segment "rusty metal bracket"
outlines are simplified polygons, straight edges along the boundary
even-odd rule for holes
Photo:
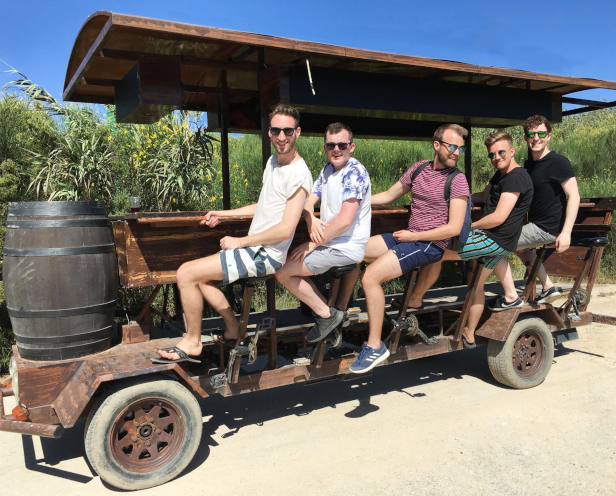
[[[12,389],[7,391],[8,388],[2,388],[0,391],[0,431],[10,432],[33,435],[52,438],[61,438],[64,432],[64,428],[62,425],[42,424],[32,422],[15,420],[12,416],[5,416],[4,407],[4,397],[11,396],[13,395]]]

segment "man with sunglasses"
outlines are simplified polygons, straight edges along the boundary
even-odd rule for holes
[[[352,130],[345,124],[338,122],[329,125],[326,130],[324,147],[328,160],[317,179],[304,208],[304,213],[311,241],[303,244],[294,250],[281,270],[276,273],[276,279],[294,295],[312,309],[316,323],[306,336],[307,342],[314,343],[323,339],[342,323],[359,269],[344,275],[336,305],[328,308],[325,298],[318,290],[309,276],[321,274],[332,268],[361,262],[370,236],[371,220],[371,187],[369,175],[364,166],[351,156],[355,148]],[[320,218],[314,216],[314,206],[321,201]]]
[[[533,198],[533,186],[529,175],[526,170],[516,163],[514,156],[513,140],[508,133],[502,131],[489,134],[484,142],[488,151],[488,157],[496,171],[483,191],[472,195],[472,201],[479,203],[485,203],[484,216],[472,224],[472,230],[464,247],[457,252],[447,250],[442,260],[481,260],[483,267],[469,313],[467,323],[462,336],[465,347],[475,348],[474,334],[485,306],[484,283],[499,262],[515,251],[525,218]],[[506,296],[510,297],[513,307],[523,305],[513,287]],[[420,280],[426,276],[421,272],[416,288],[421,288],[416,296],[421,300],[427,288]]]
[[[528,118],[523,126],[525,140],[528,146],[529,156],[524,165],[532,180],[535,192],[529,213],[529,223],[524,225],[517,246],[517,254],[528,267],[534,263],[536,256],[531,249],[548,244],[555,243],[557,252],[564,252],[570,247],[571,233],[578,211],[580,199],[577,183],[571,164],[567,158],[548,149],[548,144],[551,138],[551,125],[548,119],[537,114]],[[507,296],[515,287],[508,262],[504,259],[495,267],[495,273],[502,282],[505,292],[505,297],[497,300],[491,309],[498,312],[512,308],[512,298]],[[537,297],[536,303],[551,303],[561,294],[551,281],[542,264],[538,276],[542,285],[542,293]]]
[[[200,362],[196,357],[202,353],[201,334],[203,298],[222,316],[226,328],[223,334],[214,336],[215,340],[232,341],[237,340],[239,324],[225,296],[219,287],[219,281],[228,284],[241,278],[273,274],[283,266],[307,197],[312,188],[312,176],[306,164],[297,151],[296,140],[300,136],[299,113],[294,107],[280,104],[270,113],[269,137],[277,153],[268,159],[263,174],[263,183],[258,203],[227,211],[210,211],[200,223],[212,227],[218,225],[225,216],[254,215],[247,236],[241,237],[224,236],[220,241],[221,251],[217,254],[182,264],[178,270],[176,276],[184,313],[186,336],[171,350],[159,350],[153,361],[165,363],[187,361]]]
[[[369,320],[369,336],[357,359],[350,367],[352,373],[366,373],[389,356],[388,348],[381,340],[385,303],[385,299],[381,284],[404,274],[415,268],[440,261],[450,238],[459,235],[462,229],[470,193],[465,177],[456,168],[460,154],[464,152],[468,130],[456,124],[449,124],[438,127],[433,136],[434,159],[430,161],[421,161],[412,165],[389,190],[372,196],[372,206],[389,204],[408,193],[412,195],[411,210],[407,229],[370,237],[364,259],[371,262],[362,276],[361,280],[365,295]],[[456,174],[451,181],[449,201],[444,198],[445,185],[451,174]]]

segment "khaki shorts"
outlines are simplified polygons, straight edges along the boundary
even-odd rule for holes
[[[304,258],[304,262],[311,272],[316,275],[324,273],[333,267],[339,267],[359,262],[352,260],[338,249],[325,246],[318,246],[315,250],[310,253]]]
[[[524,250],[534,248],[548,244],[552,244],[556,241],[556,237],[539,228],[534,223],[530,223],[523,226],[517,245],[517,250]]]

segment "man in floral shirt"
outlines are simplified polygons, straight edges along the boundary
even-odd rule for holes
[[[275,276],[289,291],[313,310],[316,323],[306,336],[308,342],[314,343],[323,339],[343,322],[347,303],[354,284],[343,284],[335,306],[328,307],[324,296],[319,292],[309,276],[321,274],[332,268],[361,262],[370,236],[371,218],[371,189],[369,176],[364,166],[351,156],[355,148],[352,130],[344,123],[333,123],[326,128],[324,148],[329,161],[322,170],[304,207],[304,213],[311,241],[301,245],[291,253],[282,269]],[[320,219],[314,216],[314,205],[321,200]],[[345,279],[356,281],[357,271],[345,275]]]

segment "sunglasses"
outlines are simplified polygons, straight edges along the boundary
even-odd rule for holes
[[[544,138],[550,133],[547,131],[525,131],[525,136],[530,139],[534,138],[536,134],[539,138]]]
[[[500,150],[497,152],[490,152],[488,153],[488,157],[489,159],[493,159],[495,158],[497,154],[501,157],[505,157],[507,153],[507,150]]]
[[[440,143],[447,145],[450,152],[454,152],[459,149],[460,153],[464,153],[466,149],[466,146],[464,145],[460,146],[453,144],[448,143],[441,140],[439,140],[439,144]]]
[[[336,147],[337,146],[341,152],[345,150],[349,147],[352,142],[337,142],[339,143],[331,142],[326,142],[324,146],[325,146],[326,150],[333,151]]]
[[[283,128],[277,127],[270,127],[269,129],[270,133],[273,137],[277,137],[280,133],[281,131],[283,132],[285,136],[292,136],[294,133],[296,128],[288,127]]]

